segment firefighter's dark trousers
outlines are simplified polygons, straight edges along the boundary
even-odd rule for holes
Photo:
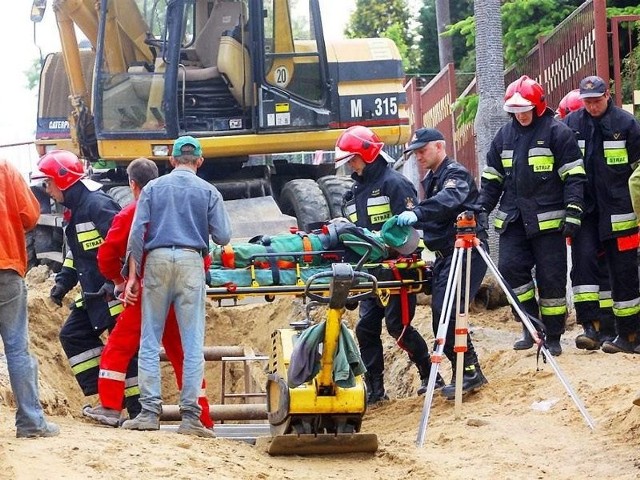
[[[362,359],[370,376],[382,375],[384,370],[383,346],[381,341],[382,321],[385,320],[386,328],[388,332],[408,354],[411,361],[415,363],[420,373],[421,378],[427,377],[431,365],[427,344],[418,331],[409,323],[413,318],[415,313],[416,301],[415,295],[409,293],[407,297],[408,303],[408,317],[403,326],[401,300],[399,295],[392,295],[386,307],[381,306],[376,299],[367,299],[360,302],[359,313],[360,317],[355,330],[359,345]]]
[[[597,216],[593,213],[588,213],[582,220],[582,225],[578,234],[572,241],[571,251],[572,257],[571,279],[573,298],[577,324],[583,325],[596,322],[599,326],[599,331],[612,334],[615,330],[611,289],[605,251],[598,235]]]
[[[86,309],[73,307],[59,334],[60,341],[77,381],[85,396],[93,395],[98,393],[98,383],[100,356],[105,346],[100,337],[106,329],[96,330],[92,325]],[[132,419],[139,411],[139,395],[126,398],[125,403]],[[127,379],[137,379],[137,357],[130,362],[126,375]]]
[[[640,326],[639,319],[640,300],[637,249],[637,236],[633,235],[617,239],[609,239],[600,241],[599,237],[596,213],[587,214],[577,236],[572,243],[573,266],[572,281],[580,285],[596,285],[598,281],[597,253],[599,249],[603,250],[608,270],[608,277],[610,282],[616,333],[620,335],[627,335],[636,332]]]
[[[550,232],[527,238],[522,220],[518,218],[507,226],[499,240],[499,258],[498,267],[501,274],[512,289],[529,315],[541,319],[549,336],[560,336],[565,330],[566,310],[567,256],[566,240],[560,232]],[[532,273],[535,267],[535,281]]]

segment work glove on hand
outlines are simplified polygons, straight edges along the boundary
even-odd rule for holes
[[[477,236],[481,241],[485,241],[488,239],[489,221],[487,212],[483,210],[477,214],[476,221],[477,219]]]
[[[63,299],[67,292],[67,290],[61,285],[56,283],[51,289],[49,297],[57,306],[61,307]]]
[[[107,302],[111,301],[115,299],[115,286],[112,282],[106,281],[100,288],[96,294],[100,296]]]
[[[581,219],[582,209],[578,205],[574,204],[570,204],[566,206],[566,210],[562,232],[564,237],[573,238],[578,232],[581,226]]]
[[[417,215],[412,211],[403,211],[397,218],[395,223],[399,226],[410,226],[415,224],[418,220]]]

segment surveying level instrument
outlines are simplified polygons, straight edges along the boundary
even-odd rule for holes
[[[446,286],[443,305],[435,340],[435,347],[431,357],[432,361],[416,443],[418,447],[423,447],[426,435],[437,375],[442,360],[447,331],[454,299],[454,287],[455,285],[456,311],[455,338],[454,351],[456,355],[455,400],[455,416],[459,419],[462,402],[463,364],[464,353],[467,349],[468,320],[472,248],[476,249],[504,292],[511,306],[531,335],[545,359],[550,365],[591,429],[595,429],[595,423],[586,408],[555,360],[548,350],[544,341],[544,332],[539,332],[532,322],[542,326],[542,322],[529,317],[512,290],[508,285],[476,235],[476,224],[475,214],[471,211],[465,211],[458,215],[456,223],[456,237],[451,265]],[[466,255],[466,273],[464,305],[461,305],[463,255]]]

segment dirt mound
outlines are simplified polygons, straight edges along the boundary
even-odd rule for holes
[[[421,478],[438,475],[450,478],[527,478],[637,478],[640,464],[637,442],[640,435],[640,409],[630,403],[640,388],[636,356],[579,351],[572,344],[577,331],[573,320],[563,340],[564,354],[556,360],[598,425],[592,433],[549,365],[536,360],[535,351],[515,352],[511,347],[520,330],[508,307],[489,310],[476,306],[470,317],[473,338],[489,385],[464,399],[460,419],[455,419],[454,404],[436,395],[431,409],[424,449],[416,449],[415,440],[424,402],[413,394],[419,382],[416,370],[385,332],[386,383],[391,400],[367,412],[362,429],[379,435],[380,449],[375,455],[346,455],[282,458],[271,458],[258,448],[239,442],[185,437],[168,432],[134,432],[100,427],[85,422],[80,416],[81,406],[96,399],[83,397],[71,373],[57,336],[68,310],[52,305],[46,298],[53,283],[46,269],[33,269],[28,276],[31,344],[40,366],[41,399],[49,416],[61,425],[61,437],[31,441],[15,440],[13,401],[5,371],[0,367],[0,463],[4,468],[0,478],[36,479],[41,478],[125,478],[152,477],[246,479],[282,479],[349,478],[354,479]],[[260,302],[233,307],[207,306],[207,345],[241,345],[259,354],[270,354],[270,332],[304,316],[304,306],[299,299],[281,298],[272,303]],[[207,363],[208,396],[212,403],[220,403],[220,363]],[[241,363],[229,363],[226,380],[228,391],[244,389],[244,370]],[[414,323],[432,345],[430,310],[428,305],[420,305]],[[163,387],[167,403],[176,403],[175,381],[167,365],[163,369]],[[252,379],[260,389],[264,386],[265,366],[257,361],[251,368]],[[445,360],[441,369],[446,379],[450,379],[450,367]],[[358,313],[346,312],[346,319],[353,325]]]

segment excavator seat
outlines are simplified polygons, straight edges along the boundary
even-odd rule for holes
[[[242,44],[240,27],[238,26],[232,31],[226,31],[221,38],[219,48],[217,66],[220,74],[227,85],[231,93],[240,106],[244,108],[248,106],[254,105],[252,92],[251,71],[251,64],[248,49]]]
[[[214,6],[208,19],[201,31],[197,33],[191,53],[195,53],[195,58],[188,59],[180,68],[179,79],[187,82],[207,80],[220,77],[217,63],[221,37],[225,31],[232,30],[237,24],[243,24],[246,18],[243,3],[239,1],[218,1]]]

